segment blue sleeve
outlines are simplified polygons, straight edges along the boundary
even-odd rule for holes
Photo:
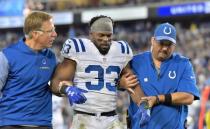
[[[186,65],[183,73],[180,80],[178,87],[178,91],[181,92],[185,92],[193,94],[195,96],[195,100],[199,99],[200,97],[199,91],[196,84],[196,79],[193,69],[192,65],[189,60],[185,65]]]
[[[1,72],[0,77],[0,97],[1,95],[1,90],[2,90],[4,85],[5,85],[7,79],[9,68],[8,60],[7,60],[5,56],[1,51],[0,53],[0,74]]]

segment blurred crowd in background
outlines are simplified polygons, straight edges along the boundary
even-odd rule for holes
[[[176,3],[186,1],[197,1],[195,0],[27,0],[27,8],[34,10],[39,10],[62,11],[72,9],[72,10],[77,9],[85,9],[95,8],[112,7],[127,6],[140,5],[150,5],[152,2],[154,6],[155,3],[161,4],[159,3]]]
[[[177,29],[177,47],[176,51],[190,58],[194,67],[196,73],[197,79],[198,88],[200,89],[201,93],[205,87],[210,86],[210,22],[201,21],[197,22],[191,22],[188,21],[184,22],[171,22]],[[178,2],[181,0],[27,0],[27,8],[31,10],[37,10],[60,11],[72,9],[94,8],[110,6],[117,6],[121,5],[124,6],[138,4],[148,4],[151,2]],[[135,55],[140,52],[145,51],[150,49],[150,39],[153,34],[154,29],[156,25],[161,22],[143,21],[126,21],[122,22],[116,22],[114,27],[114,40],[124,40],[129,43]],[[58,60],[62,60],[60,53],[63,44],[67,38],[78,37],[88,37],[88,24],[74,24],[72,25],[62,25],[56,26],[56,32],[58,33],[58,37],[54,43],[53,48],[54,51],[57,55]],[[55,129],[66,129],[70,127],[72,118],[73,111],[65,98],[59,98],[54,96],[53,99],[54,103],[53,107],[54,115],[56,119],[54,122]],[[21,28],[3,29],[0,32],[0,50],[4,47],[10,44],[15,42],[24,36]],[[188,119],[189,129],[197,129],[198,125],[200,110],[200,101],[197,101],[190,106],[190,110]],[[120,118],[126,125],[126,111],[129,103],[128,94],[125,92],[119,92],[118,97],[119,98],[117,102],[118,106],[118,113],[120,114]],[[206,109],[210,111],[210,105],[208,101]]]

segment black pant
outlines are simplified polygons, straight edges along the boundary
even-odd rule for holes
[[[21,126],[13,125],[15,126],[0,126],[0,129],[52,129],[52,127],[43,126],[35,127]]]

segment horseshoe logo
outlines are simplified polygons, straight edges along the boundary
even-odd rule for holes
[[[170,79],[175,79],[176,77],[176,72],[174,71],[169,71],[169,74],[168,75]]]
[[[42,64],[46,65],[47,62],[46,59],[43,59],[42,62]]]
[[[168,34],[166,35],[171,34],[172,31],[170,27],[169,28],[165,27],[164,28],[164,32],[163,30],[164,34]]]

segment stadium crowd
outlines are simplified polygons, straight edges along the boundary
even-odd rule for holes
[[[69,10],[69,9],[73,10],[78,9],[97,8],[112,7],[127,6],[142,5],[146,5],[148,6],[156,4],[160,4],[171,3],[169,4],[175,3],[173,4],[182,2],[197,1],[195,0],[35,0],[27,0],[26,8],[34,10],[38,10],[59,11]]]

